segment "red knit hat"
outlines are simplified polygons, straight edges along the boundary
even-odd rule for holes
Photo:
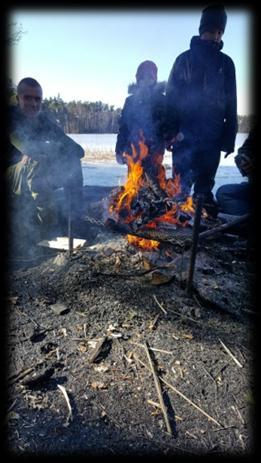
[[[157,80],[157,73],[158,69],[156,65],[153,61],[151,61],[147,60],[143,62],[138,66],[136,74],[136,80],[139,81],[143,79],[145,78],[143,77],[150,77],[156,80]]]

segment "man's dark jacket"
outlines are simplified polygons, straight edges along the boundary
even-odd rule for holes
[[[233,152],[237,130],[237,105],[236,88],[235,67],[231,58],[222,52],[223,42],[218,42],[202,40],[198,35],[191,38],[190,49],[178,56],[174,64],[169,77],[166,94],[167,103],[168,137],[171,138],[181,131],[190,143],[195,141],[212,143],[221,150],[227,152]]]
[[[124,152],[132,155],[132,149],[131,144],[137,147],[138,142],[143,138],[151,153],[159,153],[163,154],[165,146],[164,141],[165,107],[165,97],[164,93],[165,87],[165,83],[157,83],[150,87],[141,88],[136,84],[129,85],[129,91],[130,95],[126,98],[119,123],[119,132],[117,138],[115,152],[121,156]]]
[[[20,111],[19,107],[14,106],[10,108],[9,118],[9,135],[10,151],[7,166],[14,164],[20,161],[24,153],[37,161],[47,157],[60,156],[62,158],[66,155],[80,159],[84,156],[84,151],[81,146],[64,133],[64,132],[44,111],[40,112],[38,116],[34,118],[28,118]]]

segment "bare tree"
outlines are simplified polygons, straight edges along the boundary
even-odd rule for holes
[[[8,29],[8,35],[6,40],[8,46],[12,46],[18,43],[21,38],[22,34],[26,33],[26,31],[23,31],[23,27],[22,24],[19,24],[19,27],[16,22],[12,22],[14,23],[10,23]]]

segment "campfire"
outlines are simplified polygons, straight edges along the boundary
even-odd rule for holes
[[[107,221],[108,225],[123,232],[127,235],[128,242],[144,249],[154,249],[159,247],[161,241],[169,241],[175,237],[186,237],[191,233],[195,212],[192,197],[188,196],[185,201],[180,199],[181,197],[180,177],[177,174],[174,179],[166,179],[166,172],[162,163],[163,159],[163,155],[154,155],[151,162],[152,166],[151,170],[144,167],[149,155],[149,150],[141,133],[141,138],[139,142],[139,151],[132,144],[132,156],[125,154],[128,167],[128,176],[125,185],[115,189],[111,195],[109,202],[109,217]]]

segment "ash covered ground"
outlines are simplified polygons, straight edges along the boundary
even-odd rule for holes
[[[124,236],[93,223],[86,225],[86,244],[72,253],[41,248],[37,255],[28,261],[13,257],[8,267],[8,292],[7,296],[8,328],[5,334],[8,365],[8,397],[6,423],[6,441],[8,452],[15,456],[93,455],[97,456],[216,455],[250,456],[255,448],[254,423],[255,397],[255,329],[257,317],[255,302],[255,270],[246,237],[226,233],[200,243],[197,255],[192,294],[187,293],[185,283],[189,250],[181,252],[167,248],[168,260],[163,258],[164,249],[152,252],[142,251],[128,244]],[[110,188],[87,187],[86,192],[88,198],[87,215],[99,219],[102,209],[102,200],[109,192]],[[150,359],[155,368],[165,406],[165,416],[160,406],[160,397],[151,368]]]

